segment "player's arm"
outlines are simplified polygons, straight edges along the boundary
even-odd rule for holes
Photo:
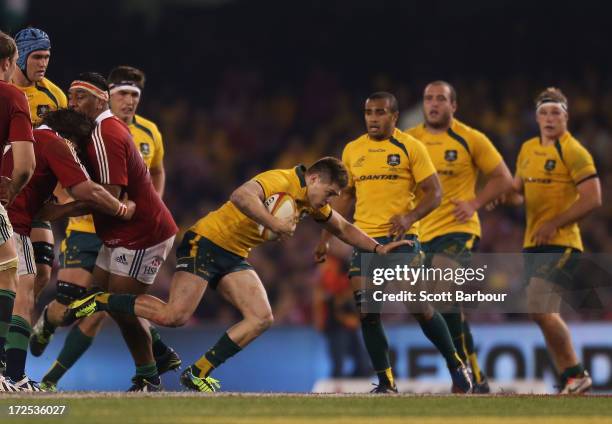
[[[133,216],[136,206],[134,202],[127,199],[120,201],[101,186],[89,180],[74,186],[67,190],[74,201],[60,204],[50,202],[44,205],[38,214],[36,218],[47,221],[53,221],[69,217],[76,217],[89,214],[93,211],[96,211],[126,220],[130,220]]]
[[[90,180],[84,168],[79,161],[77,156],[68,143],[58,140],[42,151],[61,186],[65,187],[68,193],[77,203],[62,209],[71,213],[85,214],[85,209],[91,209],[108,215],[130,219],[134,212],[135,206],[132,202],[125,203],[118,200],[118,196],[121,191],[121,185],[108,185],[109,190]],[[110,190],[115,191],[112,195]]]
[[[424,179],[418,184],[418,188],[423,194],[420,201],[414,209],[403,215],[396,215],[389,220],[392,224],[389,235],[397,237],[403,236],[412,226],[416,222],[420,220],[440,205],[442,196],[442,188],[437,173],[434,173]]]
[[[54,221],[70,217],[80,216],[89,214],[91,211],[90,207],[85,202],[79,201],[68,201],[70,202],[60,204],[53,202],[46,203],[38,212],[36,216],[36,219],[44,221]]]
[[[151,167],[149,171],[151,176],[152,182],[156,192],[159,194],[160,198],[163,197],[165,186],[165,181],[166,177],[165,174],[165,170],[162,162],[159,166]]]
[[[0,181],[0,202],[6,205],[12,202],[17,195],[27,183],[33,174],[35,170],[36,163],[33,143],[34,139],[31,123],[29,105],[26,97],[22,92],[14,97],[9,108],[10,116],[8,139],[11,143],[12,156],[13,160],[13,170],[10,178],[3,177]]]
[[[254,181],[248,181],[236,189],[230,196],[230,200],[241,212],[254,221],[268,228],[272,231],[278,234],[282,238],[293,235],[296,225],[293,220],[284,221],[275,217],[269,213],[264,204],[265,196],[263,189],[260,184]]]
[[[409,244],[412,245],[414,241],[406,240],[395,241],[388,244],[382,245],[351,223],[350,223],[338,213],[332,210],[330,217],[326,221],[321,223],[327,231],[346,243],[361,250],[383,255],[401,245]]]
[[[578,195],[578,199],[574,202],[570,208],[558,215],[552,220],[557,227],[562,227],[578,221],[584,217],[593,210],[602,205],[601,185],[598,177],[594,176],[582,182],[577,187]]]
[[[136,206],[134,202],[127,199],[121,201],[116,197],[110,193],[103,187],[90,180],[87,180],[66,189],[74,201],[60,204],[50,202],[44,205],[37,215],[38,219],[49,221],[53,221],[70,217],[76,217],[86,215],[94,211],[117,217],[124,220],[130,220],[133,216]]]
[[[164,163],[165,148],[162,135],[159,131],[156,126],[153,129],[154,155],[149,169],[153,185],[160,198],[162,198],[165,190],[165,181],[166,177]]]
[[[5,205],[10,204],[27,183],[33,174],[36,166],[33,143],[29,141],[16,141],[11,143],[11,148],[14,165],[10,180],[6,178],[2,179],[0,194],[0,201]]]
[[[451,200],[455,206],[454,213],[456,219],[461,222],[467,221],[483,206],[488,204],[501,196],[512,188],[513,180],[512,176],[503,159],[494,169],[485,176],[486,180],[485,186],[480,191],[474,199],[466,201]]]
[[[513,178],[511,189],[506,193],[505,203],[512,206],[521,206],[524,202],[524,183],[522,178],[518,175]]]
[[[331,201],[331,205],[334,210],[343,217],[346,219],[355,201],[355,190],[354,186],[349,186],[342,190],[339,196]],[[324,229],[321,234],[320,240],[315,250],[315,261],[319,263],[325,261],[327,252],[329,248],[329,242],[333,234]]]
[[[577,188],[578,194],[578,198],[568,209],[542,224],[535,232],[533,236],[533,241],[537,245],[547,244],[552,238],[559,228],[575,223],[587,215],[596,208],[602,205],[601,190],[600,182],[598,177],[595,175],[578,184]]]
[[[521,206],[524,202],[524,183],[521,177],[516,174],[513,179],[511,184],[510,189],[503,193],[486,204],[486,210],[491,211],[493,210],[500,204],[511,206]]]
[[[110,186],[113,187],[118,187],[117,195],[111,194],[107,189],[96,183],[90,180],[86,180],[67,189],[69,193],[75,200],[85,203],[92,210],[109,215],[127,219],[131,219],[135,210],[135,203],[131,201],[127,200],[123,202],[118,199],[118,195],[121,191],[120,186]]]

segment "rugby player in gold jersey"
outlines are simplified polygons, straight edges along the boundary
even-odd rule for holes
[[[601,204],[601,187],[592,156],[587,150],[568,130],[569,111],[567,98],[558,88],[548,88],[539,94],[536,100],[536,118],[540,131],[540,135],[524,142],[518,156],[512,193],[505,198],[507,203],[517,205],[524,202],[526,211],[526,227],[523,246],[525,254],[525,269],[528,282],[527,295],[531,316],[541,329],[560,378],[562,394],[576,394],[588,391],[592,385],[592,380],[578,358],[572,343],[571,334],[559,311],[562,299],[555,288],[557,284],[574,282],[576,266],[583,248],[578,222]]]
[[[501,156],[490,140],[482,133],[461,122],[454,116],[457,109],[457,95],[453,86],[444,81],[434,81],[426,86],[423,95],[423,106],[424,122],[406,131],[425,144],[441,180],[443,195],[441,205],[419,222],[420,237],[428,265],[437,268],[455,268],[469,265],[472,252],[476,247],[481,235],[480,221],[476,211],[511,188],[512,176]],[[443,313],[457,351],[463,362],[471,366],[475,393],[486,393],[490,391],[485,375],[481,372],[471,331],[463,313]],[[476,193],[478,174],[485,176],[486,184]]]
[[[419,227],[418,222],[439,206],[442,196],[439,178],[425,146],[412,136],[395,128],[399,113],[397,99],[391,93],[379,92],[371,95],[366,101],[364,110],[367,133],[346,145],[343,154],[343,161],[349,172],[349,186],[334,203],[334,207],[346,217],[354,203],[355,207],[354,220],[356,226],[381,243],[394,239],[407,239],[413,241],[412,245],[400,247],[395,253],[405,253],[409,258],[420,259]],[[361,326],[365,344],[380,383],[373,391],[379,393],[397,392],[389,356],[389,348],[380,313],[364,310],[363,305],[370,300],[361,266],[361,255],[366,252],[354,249],[349,274],[357,305],[361,308]],[[413,314],[427,337],[445,357],[453,382],[453,391],[467,393],[473,389],[465,367],[458,355],[443,317],[429,305],[422,305],[423,310]],[[329,234],[324,233],[317,249],[316,258],[321,261],[326,253]],[[417,203],[416,198],[417,189],[423,194]]]

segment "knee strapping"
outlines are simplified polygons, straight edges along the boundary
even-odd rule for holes
[[[86,293],[87,289],[72,283],[67,282],[58,280],[56,288],[56,300],[63,305],[67,305],[78,299],[82,298]]]
[[[54,245],[47,242],[42,241],[40,242],[32,242],[33,252],[34,250],[35,263],[52,266],[55,258]]]

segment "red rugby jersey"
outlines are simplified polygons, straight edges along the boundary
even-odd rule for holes
[[[92,179],[101,184],[122,186],[122,192],[126,192],[129,199],[136,203],[136,210],[132,220],[126,221],[99,213],[94,213],[94,222],[97,234],[108,247],[124,247],[134,250],[147,248],[165,241],[177,233],[178,229],[170,212],[155,190],[148,170],[139,152],[137,151],[127,126],[108,110],[96,117],[97,125],[92,136],[92,140],[87,146],[87,157],[90,162]]]
[[[58,182],[65,188],[69,188],[89,179],[87,172],[80,162],[74,149],[70,143],[48,127],[42,126],[33,131],[35,141],[34,146],[36,161],[36,168],[29,182],[18,195],[8,209],[9,219],[16,233],[29,236],[31,229],[31,222],[45,202],[50,198]],[[9,148],[5,153],[2,168],[2,175],[10,176],[13,169],[13,160],[12,153]]]
[[[0,150],[8,143],[16,141],[27,141],[34,142],[28,102],[25,94],[14,86],[1,80],[0,83]]]

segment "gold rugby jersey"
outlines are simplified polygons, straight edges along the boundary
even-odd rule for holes
[[[544,146],[538,136],[523,143],[517,159],[517,176],[523,180],[526,212],[526,227],[524,241],[524,248],[536,246],[532,239],[535,232],[542,224],[568,209],[578,198],[577,185],[589,178],[596,177],[597,173],[592,156],[570,133],[566,132],[562,137],[553,144]],[[579,250],[584,250],[577,222],[558,229],[555,235],[548,244],[575,248]]]
[[[33,126],[37,126],[41,123],[43,114],[51,110],[56,110],[67,107],[67,98],[61,89],[49,80],[45,78],[28,87],[22,87],[15,84],[16,87],[26,95],[30,108],[30,114]]]
[[[242,213],[232,202],[228,201],[218,209],[201,218],[190,230],[208,239],[224,249],[243,257],[247,257],[251,249],[261,244],[265,241],[259,233],[259,224]],[[298,212],[300,218],[310,214],[315,220],[323,222],[330,218],[332,210],[329,204],[319,209],[315,209],[308,203],[305,175],[306,169],[302,164],[294,168],[268,171],[255,176],[252,180],[260,184],[266,199],[273,194],[283,192],[288,194],[295,200]]]
[[[476,196],[475,189],[479,171],[486,175],[495,169],[503,160],[500,154],[489,139],[482,133],[453,118],[451,126],[446,133],[434,134],[428,131],[423,123],[406,131],[419,140],[425,145],[440,178],[443,194],[441,205],[420,221],[419,228],[421,241],[426,242],[442,235],[457,232],[468,233],[480,237],[481,231],[479,218],[477,213],[465,223],[458,222],[453,213],[455,207],[450,200],[473,200]]]
[[[162,136],[155,123],[136,114],[134,119],[128,127],[135,144],[143,158],[147,168],[155,168],[163,165],[164,149]],[[95,233],[95,229],[92,216],[86,215],[84,216],[70,218],[67,227],[67,235],[72,231]]]
[[[391,138],[380,141],[372,139],[366,134],[347,144],[344,149],[342,159],[349,173],[349,185],[355,188],[356,201],[354,219],[356,225],[371,237],[387,236],[391,227],[390,220],[394,215],[407,213],[415,207],[415,192],[417,184],[435,173],[435,169],[424,145],[410,135],[395,129]],[[408,233],[418,235],[418,222],[409,229]]]

